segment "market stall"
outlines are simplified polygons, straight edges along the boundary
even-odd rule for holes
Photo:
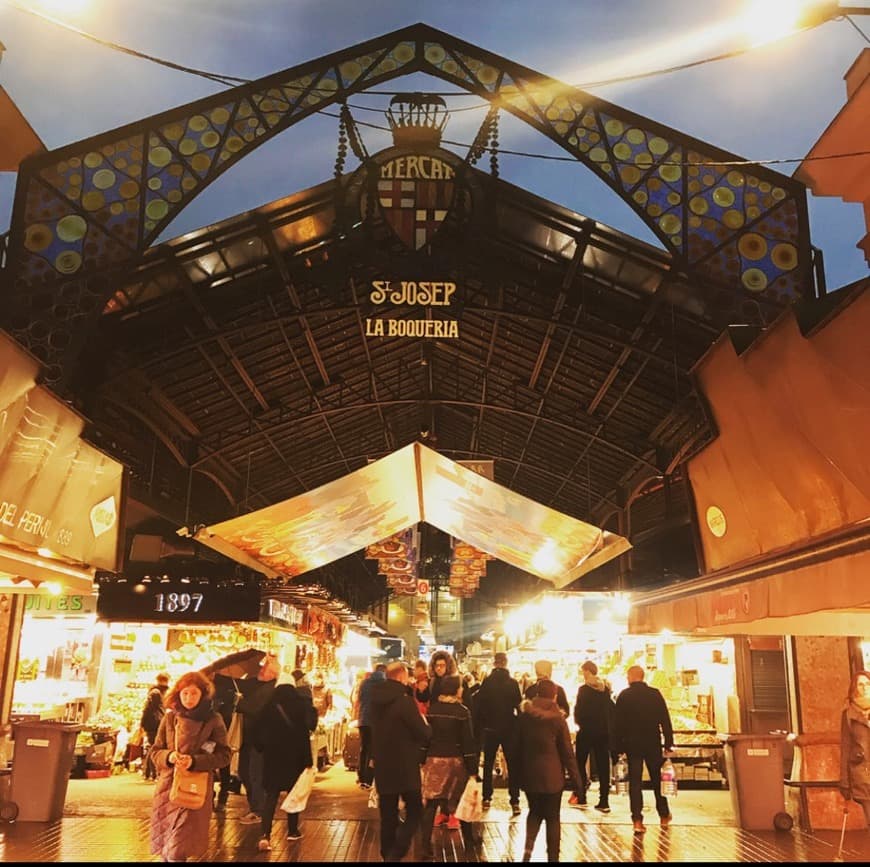
[[[632,665],[639,664],[645,669],[647,683],[661,691],[667,703],[675,733],[675,753],[672,758],[681,784],[718,788],[724,785],[724,754],[720,734],[740,729],[735,713],[737,692],[733,640],[720,637],[700,639],[663,633],[655,636],[628,635],[628,603],[618,594],[548,592],[532,603],[503,611],[497,626],[469,648],[465,667],[489,668],[495,643],[500,637],[508,653],[510,670],[522,686],[534,680],[534,661],[547,658],[553,665],[553,680],[564,688],[572,710],[582,678],[580,667],[586,659],[596,663],[600,675],[609,682],[615,698],[627,686],[626,671]],[[576,729],[572,712],[567,721],[573,733]]]

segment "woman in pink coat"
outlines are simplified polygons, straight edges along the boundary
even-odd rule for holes
[[[166,713],[160,724],[152,750],[153,757],[158,776],[152,803],[151,828],[151,853],[160,855],[163,861],[185,861],[190,857],[202,857],[208,848],[214,772],[229,764],[230,758],[226,728],[222,718],[212,707],[213,684],[201,672],[191,672],[180,677],[165,699]],[[190,809],[176,805],[169,800],[175,766],[194,771],[209,771],[205,802],[199,809]]]

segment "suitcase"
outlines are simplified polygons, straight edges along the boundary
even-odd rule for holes
[[[359,767],[361,742],[360,741],[360,734],[358,728],[349,728],[346,733],[342,755],[343,762],[346,770],[356,771]]]

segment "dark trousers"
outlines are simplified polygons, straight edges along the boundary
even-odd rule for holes
[[[668,816],[670,812],[667,799],[661,795],[661,780],[660,775],[661,767],[664,762],[661,747],[642,754],[628,754],[629,790],[629,796],[632,821],[642,821],[643,796],[642,791],[642,780],[643,764],[645,763],[648,771],[655,798],[656,811],[660,817]]]
[[[599,736],[589,735],[579,732],[576,738],[576,756],[580,777],[581,787],[578,793],[581,802],[585,803],[589,777],[587,770],[587,760],[591,754],[594,758],[599,783],[599,806],[609,806],[610,765],[609,740],[607,735]]]
[[[483,746],[484,755],[482,793],[483,800],[491,800],[493,793],[493,770],[496,753],[500,745],[505,757],[510,803],[519,805],[519,784],[515,770],[516,728],[505,730],[483,729]]]
[[[529,861],[542,821],[546,823],[547,862],[559,862],[561,825],[560,820],[561,792],[556,793],[526,793],[529,809],[526,824],[526,834],[523,861]]]
[[[359,782],[371,785],[373,781],[373,768],[370,767],[370,762],[372,758],[372,730],[371,726],[359,726],[360,740],[360,753],[358,775]]]
[[[147,747],[144,754],[143,765],[143,774],[146,779],[157,779],[157,773],[152,756],[152,750],[155,739],[156,739],[157,729],[145,729],[145,733],[147,740]]]
[[[224,766],[216,772],[216,777],[219,782],[219,786],[217,800],[218,804],[226,805],[230,793],[229,788],[231,775],[228,766]]]
[[[433,856],[432,839],[436,811],[447,812],[447,806],[446,801],[434,799],[427,801],[423,811],[421,825],[422,852],[427,858]],[[460,820],[461,833],[464,841],[467,845],[473,843],[472,828],[472,823]]]
[[[255,748],[251,743],[243,743],[239,757],[239,775],[245,788],[245,792],[248,802],[250,812],[260,815],[263,809],[265,796],[262,780],[263,776],[263,753]]]
[[[265,790],[261,819],[261,836],[268,838],[271,834],[273,819],[281,793],[282,792]],[[288,835],[298,833],[299,825],[299,813],[287,813],[287,831]]]
[[[400,861],[408,851],[421,821],[423,809],[420,789],[398,793],[379,793],[380,829],[380,848],[383,859],[389,862]],[[405,820],[400,824],[398,802],[400,797],[405,801]]]

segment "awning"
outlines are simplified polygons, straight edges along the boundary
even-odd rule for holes
[[[502,560],[562,587],[630,548],[628,540],[571,517],[518,494],[416,442],[339,479],[278,504],[197,531],[194,538],[233,559],[270,576],[292,578],[357,551],[423,521]]]
[[[663,630],[684,634],[729,635],[745,634],[870,636],[870,524],[869,520],[844,536],[758,566],[742,570],[744,574],[755,571],[760,577],[739,581],[735,571],[636,596],[629,617],[629,632],[636,634],[658,633]]]
[[[40,365],[14,341],[0,331],[0,589],[4,592],[32,592],[47,580],[57,582],[62,590],[81,593],[91,591],[95,568],[114,570],[117,564],[118,529],[123,473],[123,466],[80,438],[85,422],[69,406],[35,381]]]

